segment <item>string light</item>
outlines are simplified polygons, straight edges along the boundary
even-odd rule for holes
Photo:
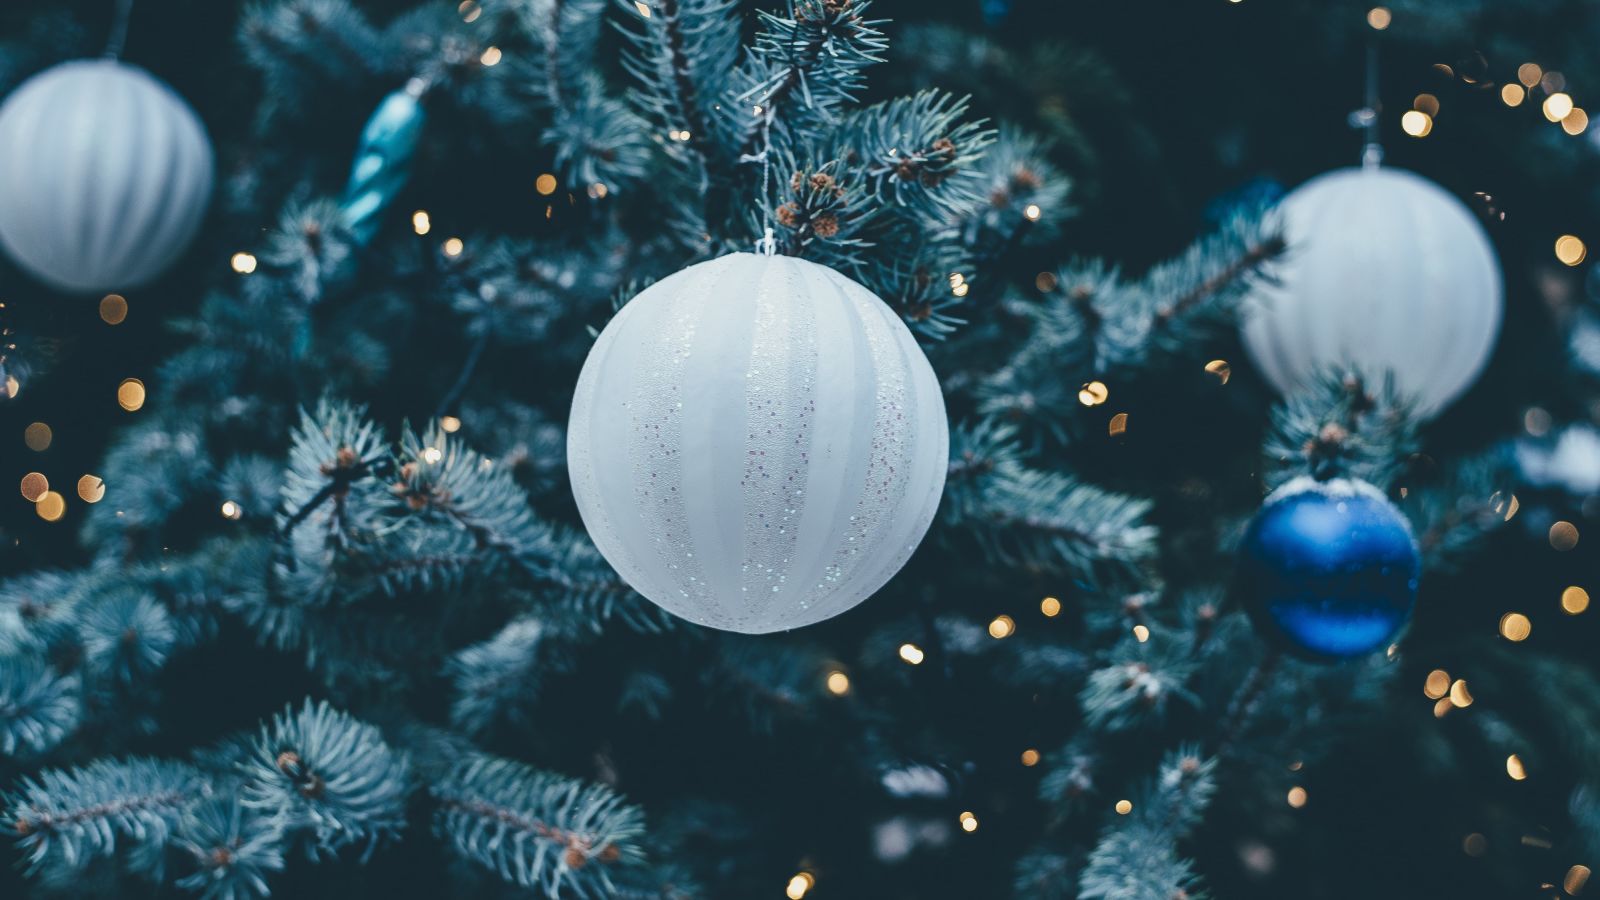
[[[131,412],[141,409],[145,402],[146,396],[146,390],[144,384],[138,378],[127,378],[120,383],[117,389],[117,402],[123,410]]]
[[[129,306],[125,298],[117,294],[108,294],[99,302],[99,315],[106,324],[117,325],[125,320]]]
[[[78,496],[84,501],[91,504],[99,502],[105,495],[105,484],[101,478],[92,474],[84,474],[78,481],[76,487]]]
[[[426,464],[437,464],[443,459],[443,453],[438,447],[426,447],[422,452],[422,458]]]
[[[37,503],[49,489],[49,484],[46,476],[38,472],[30,472],[22,477],[20,487],[22,496],[30,503]]]
[[[1401,125],[1404,132],[1409,135],[1416,138],[1423,138],[1430,134],[1433,126],[1433,121],[1431,116],[1419,110],[1409,110],[1401,117]]]
[[[65,511],[65,500],[62,495],[54,491],[46,491],[35,504],[36,513],[45,521],[54,522],[62,518]]]
[[[1436,96],[1430,93],[1421,93],[1414,98],[1413,104],[1413,108],[1430,116],[1437,116],[1440,107],[1439,102]]]
[[[801,900],[814,884],[814,878],[810,873],[802,871],[794,875],[787,884],[785,893],[789,900]]]
[[[1078,395],[1079,402],[1085,406],[1095,406],[1106,402],[1109,392],[1107,387],[1101,381],[1091,381],[1083,385]]]
[[[1501,617],[1499,625],[1499,632],[1501,636],[1513,642],[1520,642],[1525,640],[1531,635],[1531,620],[1524,614],[1517,612],[1508,612]]]
[[[1450,686],[1449,699],[1452,705],[1459,708],[1466,708],[1473,703],[1474,699],[1468,690],[1467,683],[1462,679],[1458,679]]]
[[[1296,809],[1302,808],[1306,805],[1308,798],[1308,794],[1305,788],[1300,786],[1294,786],[1287,793],[1287,802],[1290,807]]]
[[[1122,412],[1114,415],[1108,423],[1108,430],[1109,436],[1115,437],[1123,434],[1127,431],[1128,413]]]
[[[1514,83],[1508,83],[1502,86],[1500,94],[1502,101],[1509,107],[1516,107],[1522,104],[1526,97],[1526,91],[1522,85]]]
[[[976,831],[978,827],[978,821],[976,816],[970,811],[965,811],[960,814],[959,819],[962,829],[966,832],[970,833]]]
[[[1134,636],[1138,642],[1143,643],[1148,642],[1150,635],[1150,629],[1146,626],[1142,624],[1138,624],[1133,627],[1132,631]]]
[[[1040,219],[1042,211],[1039,205],[1035,204],[1028,204],[1024,209],[1023,213],[1025,218],[1030,221],[1036,221]]]
[[[1392,13],[1388,8],[1380,6],[1370,9],[1366,18],[1368,25],[1375,30],[1382,31],[1387,29],[1392,21]]]
[[[231,268],[237,273],[245,275],[253,273],[257,267],[257,259],[250,253],[241,251],[234,253],[230,259]]]
[[[898,650],[899,657],[910,665],[918,665],[922,663],[925,657],[924,652],[918,647],[911,643],[903,643]]]
[[[484,50],[480,57],[481,64],[486,67],[492,67],[502,60],[502,52],[496,46],[490,46]]]
[[[459,256],[464,250],[464,243],[459,237],[451,237],[444,241],[442,245],[442,252],[448,257],[454,258]]]
[[[1041,613],[1047,617],[1054,617],[1060,614],[1061,608],[1061,604],[1059,600],[1052,596],[1046,596],[1041,600],[1040,605]]]
[[[441,417],[439,421],[441,430],[447,433],[455,433],[459,431],[462,425],[461,421],[458,417],[446,415]]]
[[[1582,263],[1586,256],[1586,245],[1579,237],[1569,234],[1563,234],[1555,241],[1555,254],[1558,260],[1568,266],[1576,266]]]
[[[24,429],[24,442],[29,449],[38,452],[43,452],[51,446],[53,439],[53,432],[49,425],[43,422],[33,422]]]
[[[239,504],[232,500],[227,500],[221,506],[221,513],[226,519],[236,520],[242,517],[242,510]]]
[[[1117,814],[1122,815],[1127,815],[1133,810],[1133,805],[1130,800],[1123,799],[1116,802],[1114,809]]]
[[[1574,107],[1561,121],[1561,127],[1568,134],[1574,136],[1581,134],[1587,129],[1589,122],[1588,116],[1583,109]]]
[[[1424,693],[1429,699],[1436,700],[1446,697],[1450,690],[1451,680],[1447,671],[1440,669],[1435,669],[1425,678]]]
[[[1591,871],[1588,867],[1580,864],[1575,864],[1567,871],[1563,884],[1564,890],[1568,895],[1576,896],[1581,893],[1590,877]]]
[[[1569,586],[1562,591],[1561,598],[1561,607],[1568,615],[1577,615],[1582,613],[1588,608],[1590,599],[1588,594],[1581,586]]]
[[[1549,95],[1545,100],[1542,107],[1545,116],[1551,123],[1560,122],[1575,108],[1571,96],[1563,92],[1557,92]]]
[[[1023,750],[1020,759],[1023,767],[1032,767],[1038,764],[1041,757],[1039,751],[1033,748]]]
[[[1015,632],[1015,622],[1010,616],[1002,614],[991,621],[988,626],[988,632],[994,639],[1004,639]]]
[[[1553,419],[1549,412],[1539,407],[1530,407],[1524,414],[1524,428],[1531,436],[1542,436],[1548,432],[1553,423]]]
[[[844,671],[834,670],[827,675],[826,686],[829,692],[837,696],[844,696],[850,690],[850,680]]]
[[[1506,769],[1507,773],[1512,780],[1521,781],[1527,779],[1527,773],[1523,762],[1517,754],[1512,754],[1507,757],[1506,764]]]
[[[1576,547],[1579,541],[1579,532],[1575,525],[1569,521],[1561,520],[1553,524],[1549,531],[1549,542],[1554,549],[1561,552],[1569,551]]]
[[[552,194],[557,190],[558,184],[556,177],[550,173],[543,173],[536,178],[535,185],[536,191],[543,196],[548,196]]]
[[[1231,366],[1225,359],[1213,359],[1205,365],[1205,371],[1211,374],[1217,378],[1220,384],[1226,385],[1231,377]]]
[[[431,218],[428,212],[424,210],[417,210],[412,215],[412,225],[415,233],[420,236],[428,234],[431,229]]]
[[[1520,508],[1520,503],[1516,496],[1508,492],[1497,491],[1490,497],[1490,509],[1498,515],[1502,515],[1504,521],[1510,521]]]
[[[1517,76],[1520,83],[1527,88],[1531,88],[1540,83],[1544,73],[1537,63],[1528,62],[1518,66]]]

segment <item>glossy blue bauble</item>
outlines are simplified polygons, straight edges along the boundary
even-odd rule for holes
[[[1377,489],[1362,481],[1338,479],[1322,482],[1307,477],[1293,480],[1269,496],[1251,523],[1239,551],[1239,586],[1247,609],[1260,632],[1299,655],[1324,661],[1357,657],[1387,646],[1407,623],[1415,601],[1420,574],[1420,554],[1407,518]]]

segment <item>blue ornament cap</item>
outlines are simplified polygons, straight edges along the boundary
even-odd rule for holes
[[[1420,553],[1408,520],[1375,486],[1353,479],[1318,480],[1302,476],[1271,493],[1251,523],[1239,551],[1239,585],[1247,609],[1260,632],[1303,657],[1329,662],[1359,657],[1388,645],[1409,621],[1420,579]]]
[[[366,247],[377,233],[384,212],[409,180],[412,159],[418,144],[425,117],[421,101],[422,87],[420,81],[414,80],[404,88],[387,95],[366,123],[341,203],[342,222],[359,245]]]

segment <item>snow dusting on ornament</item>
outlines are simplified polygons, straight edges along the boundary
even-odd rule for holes
[[[1529,483],[1539,487],[1558,487],[1578,496],[1600,493],[1600,432],[1588,425],[1574,425],[1563,430],[1554,442],[1523,440],[1516,443],[1516,459],[1524,477]]]

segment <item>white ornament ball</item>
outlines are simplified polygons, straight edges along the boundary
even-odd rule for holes
[[[1243,341],[1256,365],[1279,391],[1287,394],[1310,384],[1321,371],[1350,364],[1376,384],[1391,373],[1397,390],[1411,397],[1418,415],[1426,418],[1440,411],[1475,382],[1491,354],[1502,318],[1503,292],[1500,264],[1484,230],[1465,204],[1430,181],[1404,170],[1371,167],[1336,170],[1314,178],[1290,193],[1280,204],[1288,250],[1273,272],[1276,283],[1263,283],[1246,307]]]
[[[193,110],[165,84],[138,68],[108,59],[65,62],[29,78],[0,105],[0,244],[19,265],[52,287],[72,293],[128,289],[153,279],[182,253],[202,221],[213,183],[213,149]]]
[[[932,523],[948,468],[948,428],[942,393],[934,372],[906,325],[878,296],[827,267],[791,257],[736,253],[689,267],[651,286],[622,308],[600,335],[584,365],[576,388],[568,434],[569,473],[580,514],[596,546],[629,585],[666,610],[697,624],[746,634],[798,628],[838,615],[870,596],[903,566]]]

